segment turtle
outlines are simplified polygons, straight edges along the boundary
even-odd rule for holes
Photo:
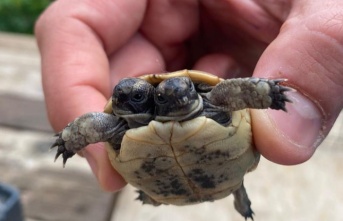
[[[66,126],[63,130],[56,134],[57,138],[51,148],[57,147],[56,159],[62,154],[64,166],[68,159],[91,143],[104,142],[112,165],[127,182],[138,189],[138,199],[144,204],[156,206],[163,204],[168,205],[187,205],[220,199],[233,194],[235,208],[245,219],[249,218],[253,219],[253,211],[243,183],[245,173],[255,170],[259,162],[260,154],[254,146],[251,126],[250,109],[272,109],[286,111],[286,103],[291,101],[285,93],[293,89],[283,84],[287,79],[242,78],[223,79],[209,73],[195,70],[182,70],[168,73],[149,74],[133,78],[124,78],[114,87],[112,96],[106,105],[103,112],[95,112],[87,113],[77,118]]]

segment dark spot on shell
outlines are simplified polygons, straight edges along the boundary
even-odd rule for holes
[[[206,151],[206,147],[204,146],[199,147],[195,146],[192,146],[186,145],[185,148],[187,147],[187,148],[189,152],[194,154],[197,155],[203,155]]]
[[[154,162],[151,162],[147,161],[142,164],[141,169],[145,172],[149,174],[155,169],[155,166]]]
[[[214,180],[215,179],[214,175],[210,175],[206,174],[204,170],[200,169],[193,169],[188,175],[191,180],[199,185],[203,188],[207,188],[205,189],[211,188],[215,188],[216,186]]]
[[[230,156],[229,152],[223,152],[219,150],[217,150],[215,151],[206,153],[202,153],[199,158],[196,162],[198,164],[202,164],[211,163],[211,162],[220,160],[221,161],[225,161],[226,158],[227,160]]]
[[[228,180],[229,178],[227,174],[221,174],[217,179],[217,183],[223,183],[223,182]]]
[[[170,184],[172,189],[171,193],[177,195],[183,195],[187,193],[187,192],[183,187],[182,189],[182,185],[178,179],[174,179]]]
[[[180,182],[179,178],[174,175],[170,175],[167,177],[163,177],[163,179],[159,179],[155,180],[155,189],[152,190],[155,194],[162,195],[165,197],[169,196],[170,195],[186,195],[191,194],[182,186],[185,185],[181,182]]]
[[[140,175],[139,171],[134,171],[134,174],[137,179],[142,179],[141,175]]]
[[[159,175],[165,171],[162,170],[157,168],[156,165],[156,158],[152,158],[154,159],[146,160],[141,166],[141,170],[147,174],[151,176],[154,176]]]

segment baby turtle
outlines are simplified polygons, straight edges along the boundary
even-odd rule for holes
[[[139,194],[138,199],[145,204],[151,204],[156,206],[162,204],[185,205],[220,199],[233,193],[235,209],[244,217],[253,219],[251,205],[243,184],[243,178],[246,173],[253,170],[258,164],[260,155],[254,147],[252,137],[249,108],[264,109],[268,108],[286,111],[285,102],[291,102],[284,93],[291,88],[280,85],[285,79],[272,80],[257,78],[240,78],[224,80],[208,73],[191,70],[184,70],[165,74],[157,74],[145,75],[138,78],[126,78],[120,81],[114,88],[112,97],[106,106],[103,113],[95,112],[85,114],[71,122],[61,131],[52,147],[58,146],[56,158],[62,154],[64,163],[78,151],[92,143],[105,142],[111,163],[126,181],[138,189]]]

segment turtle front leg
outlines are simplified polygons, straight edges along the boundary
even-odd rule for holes
[[[221,82],[214,87],[206,96],[209,100],[211,104],[218,107],[222,107],[226,110],[231,111],[235,111],[247,108],[264,109],[269,108],[273,109],[286,111],[285,102],[291,102],[284,93],[293,89],[289,88],[280,84],[286,81],[285,79],[276,79],[250,78],[237,78],[235,79],[228,79]]]
[[[56,155],[55,160],[62,154],[63,160],[63,166],[64,166],[68,158],[72,157],[76,152],[81,150],[89,144],[111,140],[117,134],[121,132],[126,129],[126,123],[121,119],[111,114],[104,113],[92,112],[83,115],[67,125],[62,131],[55,135],[58,137],[51,147],[51,148],[58,147]]]
[[[249,199],[245,189],[243,183],[242,184],[240,187],[240,188],[233,192],[234,198],[234,206],[237,211],[246,219],[249,218],[253,220],[253,214],[254,214],[251,208],[251,202]]]

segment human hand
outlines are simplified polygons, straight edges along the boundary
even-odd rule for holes
[[[60,0],[55,2],[43,13],[36,26],[36,35],[42,58],[43,85],[50,122],[56,131],[60,131],[69,122],[86,112],[101,111],[111,94],[113,86],[123,77],[177,70],[186,68],[206,71],[225,78],[253,76],[271,78],[287,78],[289,85],[297,89],[297,93],[289,93],[289,97],[293,100],[293,105],[288,105],[288,114],[270,110],[264,111],[253,111],[253,132],[256,146],[265,157],[274,162],[284,164],[298,164],[310,158],[319,144],[330,130],[343,105],[341,97],[343,90],[343,60],[343,42],[341,25],[343,18],[343,4],[338,0],[330,0],[323,4],[320,0],[279,1],[179,0],[140,0],[92,1]],[[82,153],[88,161],[101,186],[108,191],[115,191],[124,186],[125,182],[112,168],[102,144],[91,145]]]

